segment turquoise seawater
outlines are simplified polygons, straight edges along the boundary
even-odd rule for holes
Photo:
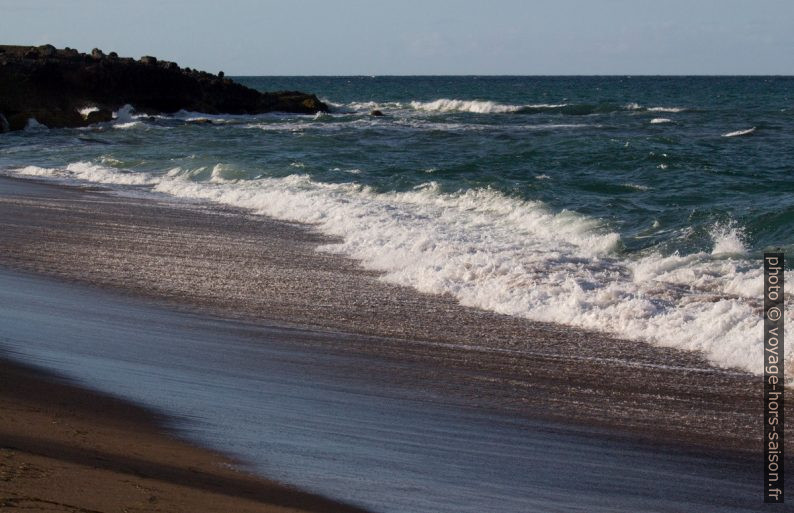
[[[312,91],[335,104],[338,112],[352,112],[349,117],[337,116],[317,121],[332,124],[333,138],[312,137],[309,145],[295,144],[289,158],[297,153],[307,159],[305,172],[322,181],[348,181],[350,176],[333,169],[361,169],[356,180],[382,190],[406,190],[426,182],[429,175],[446,191],[489,186],[520,198],[541,200],[558,209],[571,209],[605,221],[618,232],[627,252],[657,246],[665,252],[711,250],[713,225],[735,223],[748,250],[794,244],[794,78],[790,77],[431,77],[241,78],[244,84],[263,90],[295,89]],[[393,117],[392,122],[361,123],[357,112],[376,107]],[[489,104],[431,103],[440,99],[493,102]],[[728,133],[754,129],[748,137],[724,137]],[[274,158],[265,163],[284,167],[285,161]]]
[[[344,238],[344,243],[325,248],[362,260],[362,265],[384,271],[384,279],[425,291],[452,294],[465,304],[525,317],[612,332],[620,336],[705,352],[717,364],[759,371],[761,334],[759,314],[761,252],[773,248],[794,249],[794,77],[473,77],[238,77],[238,82],[262,90],[301,90],[315,93],[332,106],[331,113],[316,115],[209,116],[184,112],[171,116],[144,117],[126,108],[114,122],[79,130],[48,130],[34,126],[24,132],[0,136],[0,167],[7,173],[78,182],[101,182],[125,189],[145,189],[179,198],[197,198],[242,206],[274,217],[312,223],[318,230]],[[382,110],[383,117],[370,116],[372,109]]]

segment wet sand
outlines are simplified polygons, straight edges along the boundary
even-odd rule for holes
[[[58,280],[0,270],[0,343],[9,357],[54,370],[88,387],[161,411],[162,426],[183,438],[234,456],[249,470],[307,490],[384,513],[510,513],[576,511],[615,513],[696,511],[702,513],[758,511],[757,467],[745,458],[639,442],[585,426],[527,418],[481,405],[438,385],[454,376],[442,369],[429,381],[415,381],[422,364],[337,351],[333,346],[366,338],[327,331],[278,327],[176,311],[157,304]],[[104,441],[89,426],[103,426],[108,418],[125,422],[128,417],[98,403],[95,410],[79,408],[76,415],[89,427],[66,433],[89,445]],[[131,470],[151,476],[151,465],[136,468],[139,438],[134,431],[113,432],[118,458]],[[17,426],[6,437],[8,443],[64,459],[58,447],[31,445]],[[154,443],[151,458],[181,467],[193,460]],[[188,474],[183,482],[201,490],[209,481],[200,474]],[[107,474],[109,486],[97,481],[98,494],[115,494],[116,479]],[[31,395],[12,389],[12,396],[26,400]]]
[[[165,419],[151,411],[111,397],[75,386],[57,375],[0,357],[0,509],[12,511],[105,512],[117,511],[208,512],[354,512],[363,510],[343,505],[235,470],[231,467],[235,462],[217,453],[190,445],[163,434]]]
[[[741,372],[714,368],[700,355],[623,340],[551,324],[543,324],[460,306],[451,297],[429,295],[381,282],[377,273],[362,270],[354,260],[316,251],[317,246],[331,241],[303,225],[282,222],[215,205],[176,204],[168,198],[124,197],[108,193],[0,177],[0,265],[164,301],[171,306],[252,321],[368,336],[328,342],[335,350],[400,362],[413,369],[405,379],[419,387],[431,387],[446,396],[459,396],[488,408],[512,411],[521,416],[576,422],[654,441],[756,455],[760,442],[759,378]]]
[[[84,383],[189,420],[167,425],[193,440],[256,462],[256,472],[384,511],[464,511],[446,497],[457,497],[471,507],[502,504],[501,511],[521,511],[531,498],[538,510],[553,510],[567,499],[567,506],[616,511],[676,511],[695,505],[698,511],[753,511],[756,501],[747,487],[760,463],[761,410],[759,378],[740,372],[714,368],[701,356],[549,324],[536,323],[461,306],[453,300],[386,284],[351,260],[315,250],[330,240],[301,225],[281,222],[214,205],[178,203],[130,189],[126,195],[0,177],[0,264],[6,304],[3,347],[14,357],[80,377]],[[11,395],[21,410],[31,401],[23,394]],[[585,482],[585,489],[569,490],[564,479]],[[314,421],[315,412],[329,424]]]

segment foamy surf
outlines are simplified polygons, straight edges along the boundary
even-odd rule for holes
[[[715,225],[712,232],[712,237],[714,241],[714,247],[712,251],[712,255],[721,255],[730,254],[743,256],[747,254],[747,250],[744,241],[744,234],[742,230],[735,225],[735,223],[731,223],[727,225]]]
[[[94,112],[96,112],[100,110],[98,107],[94,106],[88,106],[78,110],[81,116],[85,119],[87,119],[90,114]]]
[[[543,202],[522,200],[485,188],[446,193],[433,181],[409,191],[380,193],[363,185],[318,182],[302,175],[239,181],[234,169],[222,164],[210,168],[174,168],[164,174],[135,173],[87,162],[75,162],[60,170],[29,166],[16,170],[13,174],[52,178],[64,181],[146,186],[178,198],[199,199],[240,207],[275,218],[312,224],[321,231],[344,241],[320,248],[357,259],[367,268],[382,271],[384,280],[430,293],[454,295],[461,304],[504,314],[606,332],[622,338],[644,340],[658,345],[703,352],[716,365],[761,373],[762,319],[759,313],[762,281],[759,263],[746,259],[741,230],[732,225],[713,227],[713,251],[669,256],[654,253],[628,258],[621,252],[621,237],[600,221],[569,211],[553,211]],[[787,321],[794,322],[794,309],[786,309]]]
[[[62,183],[72,183],[87,182],[118,185],[155,185],[159,180],[153,176],[146,173],[134,172],[126,172],[122,170],[88,162],[76,162],[68,165],[64,168],[47,168],[36,166],[28,166],[14,170],[13,175],[54,179]]]
[[[653,112],[658,112],[677,113],[686,111],[687,109],[683,107],[649,107],[646,111]]]
[[[434,113],[448,113],[461,112],[481,114],[489,114],[512,113],[530,111],[552,111],[569,107],[568,103],[508,104],[502,104],[494,101],[482,100],[467,100],[443,98],[429,101],[414,100],[406,103],[398,102],[352,102],[348,104],[332,104],[333,111],[344,113],[368,113],[375,109],[387,111],[412,111]]]
[[[516,112],[522,109],[524,106],[516,105],[507,105],[501,104],[491,101],[467,100],[445,99],[439,99],[434,101],[426,102],[413,101],[409,104],[413,109],[434,112],[452,112],[457,111],[461,112],[482,113],[501,113]]]
[[[624,105],[608,103],[571,103],[567,102],[514,104],[485,100],[476,100],[445,98],[431,100],[415,100],[407,102],[353,102],[346,104],[332,104],[334,112],[356,114],[367,114],[373,110],[379,110],[406,113],[410,112],[439,114],[451,113],[500,114],[518,113],[529,114],[545,113],[571,115],[581,115],[600,114],[623,111],[653,112],[660,113],[677,113],[687,111],[685,107],[669,107],[663,106],[645,107],[637,103],[631,103]]]
[[[667,106],[660,106],[646,107],[635,102],[633,102],[626,105],[626,110],[641,111],[654,112],[677,113],[682,112],[687,109],[683,107]]]
[[[722,134],[722,136],[727,138],[744,136],[752,134],[756,131],[756,127],[752,127],[752,128],[741,130],[734,131]]]

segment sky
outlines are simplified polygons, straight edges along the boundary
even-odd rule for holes
[[[222,70],[228,75],[474,75],[711,74],[794,74],[794,0],[781,0],[299,0],[0,0],[0,44],[48,44],[88,51],[95,47],[124,56],[151,55],[215,73]]]

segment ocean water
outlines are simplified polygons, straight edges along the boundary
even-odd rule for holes
[[[142,191],[240,206],[265,215],[313,224],[317,230],[341,237],[343,242],[319,248],[359,259],[364,267],[383,271],[383,279],[427,292],[452,294],[463,304],[526,318],[607,332],[624,339],[704,352],[715,365],[762,372],[762,252],[773,248],[794,249],[794,77],[239,77],[238,81],[261,90],[297,89],[315,93],[332,106],[332,113],[315,115],[210,116],[188,112],[152,117],[135,115],[133,108],[122,109],[113,122],[82,129],[49,130],[32,121],[26,131],[0,136],[0,170],[7,174],[81,183],[104,183],[124,191]],[[794,323],[794,308],[786,308],[786,321]],[[372,109],[380,109],[386,116],[371,117]]]

